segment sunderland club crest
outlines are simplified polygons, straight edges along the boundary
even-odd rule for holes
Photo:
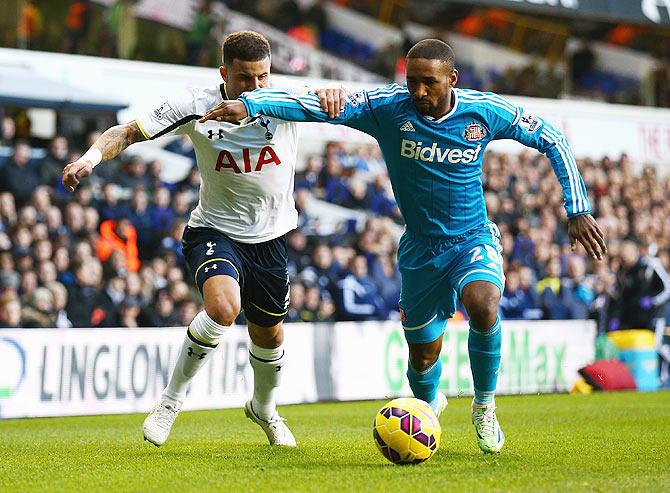
[[[478,141],[482,139],[486,136],[486,129],[482,125],[478,123],[473,121],[473,122],[469,124],[465,127],[463,137],[468,141]]]

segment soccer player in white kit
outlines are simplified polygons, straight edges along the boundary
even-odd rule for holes
[[[244,309],[251,341],[249,355],[254,374],[254,390],[252,398],[245,404],[245,414],[263,429],[271,445],[296,446],[295,438],[276,409],[275,394],[280,383],[284,359],[282,322],[289,304],[286,233],[297,226],[297,213],[293,199],[294,177],[297,154],[297,129],[295,123],[266,117],[248,118],[238,123],[210,121],[202,124],[197,120],[211,108],[227,99],[234,99],[244,92],[270,86],[270,45],[262,35],[251,31],[240,31],[229,35],[223,43],[223,65],[218,69],[225,83],[204,89],[193,89],[169,99],[152,112],[137,117],[133,122],[108,129],[80,159],[64,167],[63,184],[72,192],[80,180],[90,175],[96,164],[113,158],[132,143],[174,134],[186,134],[192,139],[202,180],[198,205],[192,212],[183,239],[184,254],[196,284],[204,299],[204,308],[190,324],[169,383],[155,407],[143,423],[144,438],[159,447],[166,441],[186,395],[190,381],[208,360],[225,331]],[[343,104],[344,92],[337,89],[322,89],[330,108],[324,107],[324,111],[337,111]]]

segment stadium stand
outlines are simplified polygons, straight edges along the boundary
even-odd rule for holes
[[[111,0],[81,1],[58,0],[51,2],[29,2],[15,13],[12,4],[0,26],[4,46],[57,50],[66,52],[207,66],[215,66],[219,57],[218,41],[228,31],[248,28],[264,31],[277,48],[273,68],[276,72],[348,80],[402,79],[404,73],[403,58],[409,43],[425,37],[438,37],[448,40],[458,51],[462,85],[476,89],[528,96],[554,98],[569,96],[619,103],[668,107],[670,103],[669,65],[670,47],[660,31],[611,22],[582,21],[578,26],[550,16],[529,18],[511,9],[477,7],[457,2],[424,2],[416,10],[395,2],[262,1],[242,2],[233,0],[200,2],[192,0],[172,4],[169,10],[161,9],[161,2],[132,2]],[[588,57],[574,58],[574,52],[591,53],[590,65],[578,68],[584,72],[575,80],[572,63],[589,61]],[[383,4],[394,4],[395,12],[384,11]],[[577,48],[581,41],[587,46],[583,51]]]
[[[87,186],[68,196],[59,182],[61,167],[77,153],[61,135],[52,140],[47,150],[34,150],[24,141],[14,139],[11,121],[4,121],[2,137],[4,158],[0,172],[0,323],[3,327],[164,326],[188,324],[202,302],[184,265],[179,238],[197,198],[199,172],[194,168],[184,180],[172,184],[160,180],[160,162],[146,162],[136,157],[109,163],[98,169]],[[651,326],[655,318],[668,316],[666,299],[652,306],[648,297],[670,290],[664,283],[670,266],[670,178],[658,176],[655,168],[646,168],[637,176],[627,156],[577,161],[591,194],[594,213],[608,238],[610,254],[606,263],[593,263],[584,254],[570,252],[560,189],[546,158],[530,152],[517,155],[488,152],[484,165],[484,187],[490,216],[502,231],[507,285],[503,295],[502,314],[506,319],[597,319],[601,331],[643,323]],[[398,318],[397,303],[400,285],[394,254],[402,222],[394,202],[379,149],[374,145],[349,146],[330,141],[321,152],[307,156],[296,178],[296,201],[300,214],[299,228],[289,234],[291,287],[290,321],[379,320]],[[626,277],[652,258],[659,278],[633,300],[625,293]],[[357,216],[345,215],[334,227],[324,228],[324,207],[357,209]],[[627,321],[618,308],[623,302],[643,320]],[[187,155],[192,151],[181,141],[173,141],[172,149]],[[640,250],[626,254],[630,239],[640,244]]]

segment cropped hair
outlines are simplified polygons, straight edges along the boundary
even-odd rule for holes
[[[270,56],[271,52],[270,45],[267,39],[262,35],[256,32],[255,31],[240,31],[229,34],[225,39],[222,46],[222,60],[224,65],[231,65],[235,59],[242,61],[253,62],[262,60]]]

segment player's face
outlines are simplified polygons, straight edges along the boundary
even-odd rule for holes
[[[220,72],[222,77],[226,83],[226,88],[227,96],[231,99],[235,99],[244,92],[248,91],[252,91],[259,88],[267,87],[269,83],[271,61],[269,57],[259,61],[242,61],[238,59],[234,59],[232,63],[220,67]]]
[[[451,65],[439,60],[419,58],[408,58],[406,67],[407,71],[407,85],[417,111],[422,114],[436,118],[444,116],[450,110],[451,90],[456,83],[459,74]]]

